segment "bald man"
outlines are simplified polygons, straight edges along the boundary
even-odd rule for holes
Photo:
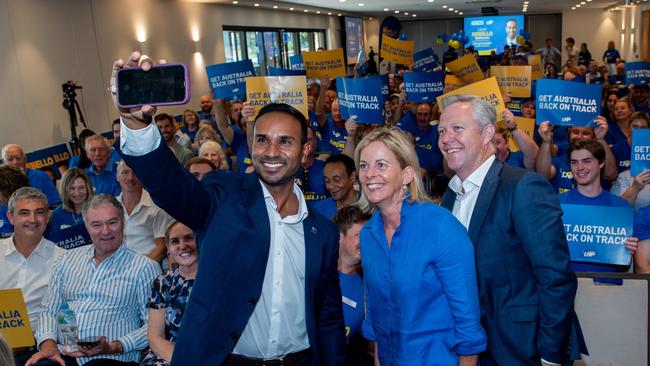
[[[7,144],[2,149],[2,159],[6,164],[14,166],[18,168],[25,173],[28,178],[30,186],[31,186],[40,190],[46,195],[50,208],[62,203],[58,192],[54,184],[48,174],[40,170],[32,169],[28,169],[26,166],[27,160],[23,149],[18,144]]]

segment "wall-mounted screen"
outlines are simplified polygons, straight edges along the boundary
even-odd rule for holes
[[[464,19],[464,32],[469,38],[469,45],[474,46],[474,49],[478,51],[480,56],[489,55],[493,49],[498,54],[503,52],[504,46],[509,45],[518,45],[516,40],[520,30],[524,29],[524,15],[513,15],[511,16],[496,16],[474,17]]]
[[[344,17],[345,25],[345,39],[347,62],[349,64],[354,64],[357,62],[357,58],[359,51],[363,45],[363,19],[358,17],[348,17]]]

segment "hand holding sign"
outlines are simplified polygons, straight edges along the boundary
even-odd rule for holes
[[[607,135],[608,129],[608,123],[605,117],[599,115],[595,120],[596,128],[595,126],[594,132],[596,140],[604,140],[606,135]]]
[[[539,134],[541,138],[543,143],[552,144],[553,142],[553,125],[551,125],[548,121],[544,121],[539,125],[538,130],[538,134]]]

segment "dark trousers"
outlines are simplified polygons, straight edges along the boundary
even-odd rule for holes
[[[312,366],[312,359],[311,355],[307,357],[306,357],[301,361],[297,363],[294,364],[294,366]],[[227,363],[225,362],[221,365],[224,366],[241,366],[241,364],[239,363]]]
[[[140,364],[133,362],[124,362],[108,359],[95,359],[97,360],[92,360],[86,363],[84,366],[137,366]],[[38,351],[35,346],[28,350],[28,351],[17,356],[15,356],[15,366],[22,366]],[[78,366],[77,359],[72,357],[66,356],[62,356],[65,362],[65,366]],[[49,360],[42,360],[33,365],[38,366],[59,366],[56,362]]]

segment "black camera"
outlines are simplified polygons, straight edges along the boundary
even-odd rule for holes
[[[65,95],[66,94],[71,95],[76,94],[75,91],[77,89],[82,89],[82,86],[79,86],[74,83],[74,81],[67,81],[66,83],[62,84],[62,88]]]

